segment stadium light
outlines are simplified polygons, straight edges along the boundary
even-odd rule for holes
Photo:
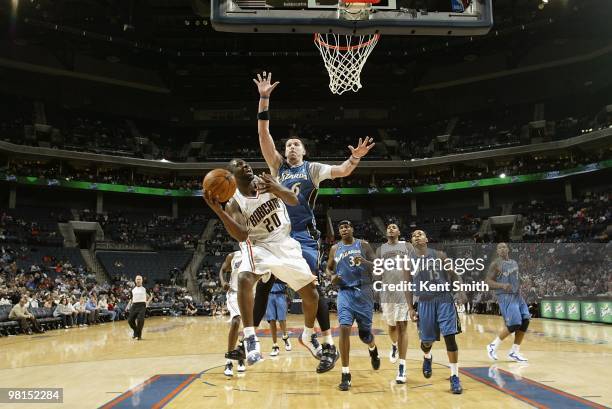
[[[506,177],[506,174],[504,173],[502,173],[498,176],[503,179],[504,178]]]

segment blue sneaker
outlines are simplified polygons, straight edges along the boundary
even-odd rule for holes
[[[252,335],[244,339],[245,348],[246,352],[247,364],[252,365],[262,360],[262,355],[259,348],[259,344],[256,339],[254,335]]]
[[[450,378],[450,384],[451,392],[454,394],[462,394],[462,390],[463,391],[459,377],[456,375],[452,375]]]
[[[430,358],[423,358],[422,372],[424,377],[426,378],[430,378],[432,374],[432,364],[433,356]]]

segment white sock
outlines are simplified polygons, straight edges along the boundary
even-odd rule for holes
[[[501,343],[503,341],[498,337],[496,337],[494,341],[490,344],[493,344],[495,349],[497,349]]]
[[[405,369],[406,367],[406,363],[405,359],[399,359],[399,365],[403,365],[404,367]]]
[[[309,340],[311,336],[314,332],[314,328],[309,328],[305,326],[302,334],[302,339],[305,340]]]
[[[330,334],[326,335],[325,334],[324,343],[331,345],[334,345],[334,341],[332,335]]]
[[[518,353],[520,352],[520,345],[516,344],[513,344],[512,347],[511,352]]]
[[[375,348],[376,350],[376,345],[373,346],[375,347],[369,347],[368,345],[368,350],[370,351],[374,351]]]
[[[425,358],[430,359],[432,358],[431,352],[429,352],[425,354],[424,355]]]
[[[343,374],[347,373],[346,374],[351,373],[349,372],[349,368],[348,366],[346,367],[342,367],[342,372]]]
[[[252,335],[255,335],[255,328],[253,327],[246,327],[243,329],[244,337],[245,338],[247,338]]]
[[[451,371],[451,376],[456,375],[454,376],[458,376],[459,372],[458,371],[458,363],[451,363],[449,364]]]
[[[228,359],[226,359],[226,364],[231,364],[232,362],[232,360]]]

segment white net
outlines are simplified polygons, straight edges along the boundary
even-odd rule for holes
[[[335,34],[331,33],[327,34],[317,34],[315,36],[314,41],[322,56],[330,78],[329,87],[332,93],[339,95],[347,91],[357,92],[362,86],[360,79],[361,72],[368,57],[380,38],[379,34],[353,36],[349,35]]]

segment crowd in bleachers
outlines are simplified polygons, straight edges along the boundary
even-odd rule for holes
[[[46,329],[81,327],[119,320],[126,319],[126,309],[134,283],[133,277],[121,276],[109,283],[98,283],[95,275],[81,264],[73,264],[70,260],[57,258],[51,249],[48,253],[38,253],[40,259],[26,268],[19,267],[20,262],[28,258],[31,251],[27,246],[14,248],[5,243],[0,249],[0,335],[22,333],[42,332]],[[207,311],[203,306],[196,304],[185,288],[160,284],[151,285],[144,283],[149,289],[152,299],[147,311],[149,315],[179,315],[199,312],[203,314]]]
[[[99,214],[87,210],[80,211],[80,220],[98,222],[104,231],[105,240],[119,243],[148,245],[157,250],[194,250],[206,224],[207,216],[203,214],[194,213],[174,219],[168,216],[142,213],[108,212]]]
[[[392,187],[404,188],[496,177],[503,175],[507,177],[529,174],[559,171],[606,160],[612,158],[612,151],[609,149],[589,154],[574,154],[570,158],[569,154],[557,157],[538,157],[534,156],[514,157],[505,163],[485,166],[483,163],[461,164],[446,167],[412,168],[397,174],[378,174],[374,171],[367,174],[357,173],[348,178],[341,178],[324,182],[322,187],[365,187],[373,189]],[[135,172],[129,169],[106,169],[88,168],[76,169],[66,165],[60,168],[57,164],[25,161],[11,161],[5,173],[10,176],[34,176],[47,179],[58,179],[152,187],[168,189],[201,189],[201,179],[190,175],[162,174],[148,175]]]
[[[607,192],[603,192],[579,198],[569,203],[536,201],[515,204],[514,213],[522,213],[525,217],[523,237],[524,241],[571,242],[605,242],[609,241],[607,226],[612,223],[612,210],[610,196]]]
[[[472,151],[477,151],[568,138],[612,125],[611,115],[600,115],[596,112],[581,112],[571,115],[551,112],[546,119],[546,126],[540,129],[530,129],[528,125],[533,118],[533,105],[527,104],[486,112],[470,112],[452,118],[434,119],[427,121],[407,121],[406,127],[364,126],[351,126],[349,122],[369,110],[349,109],[320,109],[317,119],[322,121],[324,117],[343,126],[315,126],[305,110],[302,119],[296,118],[297,124],[276,125],[273,131],[280,139],[296,135],[306,140],[310,158],[322,160],[344,159],[348,154],[347,145],[354,145],[359,137],[372,136],[378,141],[389,140],[389,144],[379,143],[367,158],[373,160],[423,158]],[[22,100],[12,104],[0,118],[0,139],[20,144],[150,159],[178,161],[225,161],[229,158],[241,156],[247,159],[261,159],[253,113],[245,111],[243,116],[234,119],[253,121],[251,125],[241,125],[204,129],[176,127],[176,124],[123,118],[105,114],[72,110],[47,104],[43,109],[46,113],[46,123],[34,125],[34,101]],[[170,180],[163,183],[184,186],[187,180],[178,181]],[[112,174],[109,180],[133,180]],[[392,109],[386,113],[389,118],[397,114]],[[196,143],[197,149],[191,149],[191,143]]]

